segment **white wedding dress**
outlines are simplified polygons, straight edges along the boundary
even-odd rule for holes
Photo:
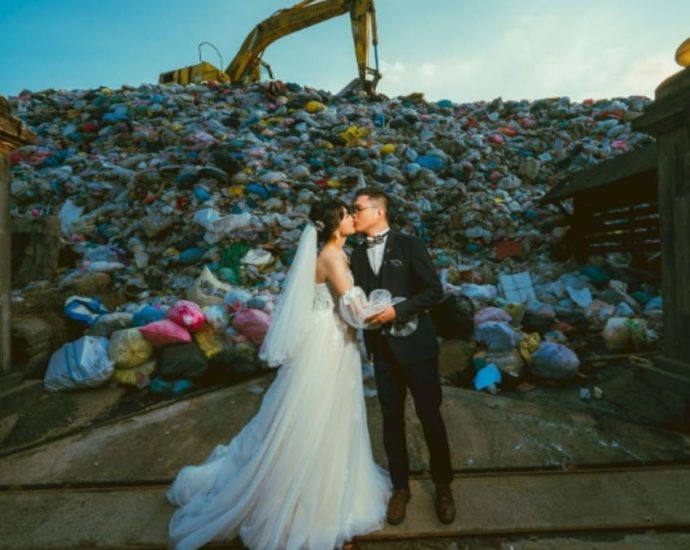
[[[181,549],[197,548],[212,540],[229,540],[239,535],[246,546],[253,549],[296,549],[329,550],[340,547],[354,536],[380,529],[384,522],[391,484],[387,473],[374,462],[369,437],[363,392],[360,356],[355,332],[338,313],[338,301],[326,283],[316,285],[313,309],[307,336],[291,360],[280,368],[276,378],[264,396],[259,412],[229,444],[217,446],[202,465],[184,467],[166,493],[170,502],[181,507],[173,515],[169,528],[170,546]]]

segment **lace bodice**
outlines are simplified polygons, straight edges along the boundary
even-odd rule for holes
[[[334,310],[337,298],[331,290],[330,286],[326,283],[317,283],[314,299],[314,311],[327,309]]]
[[[322,283],[316,283],[316,288],[314,300],[314,310],[324,310],[326,309],[335,310],[339,300],[337,293],[335,292],[327,282]],[[354,283],[354,277],[351,271],[348,271],[349,280]]]

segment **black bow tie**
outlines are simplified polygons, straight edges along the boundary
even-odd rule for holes
[[[384,241],[389,232],[385,232],[385,233],[371,237],[366,237],[366,242],[367,248],[370,248],[380,244],[384,243]]]

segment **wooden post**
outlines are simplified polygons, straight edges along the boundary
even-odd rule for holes
[[[10,217],[10,162],[9,155],[12,150],[20,146],[35,142],[35,134],[25,128],[19,120],[11,116],[9,103],[4,97],[0,96],[0,375],[7,374],[11,371],[11,336],[10,317],[11,295],[11,240]]]
[[[664,320],[664,357],[657,363],[661,367],[690,378],[690,68],[685,68],[660,84],[655,91],[655,101],[645,109],[644,114],[632,122],[633,129],[654,135],[657,139],[658,161],[658,186],[662,255],[662,283]]]

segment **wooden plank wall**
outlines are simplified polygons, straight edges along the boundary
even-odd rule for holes
[[[685,125],[671,132],[661,135],[658,140],[659,162],[659,184],[660,208],[662,216],[661,233],[664,243],[662,258],[664,309],[664,331],[665,357],[690,365],[690,126]]]
[[[603,188],[576,196],[574,202],[574,226],[576,246],[576,256],[581,260],[586,260],[587,256],[617,252],[628,252],[640,257],[661,251],[660,216],[655,174],[647,174],[632,179],[625,184]]]

